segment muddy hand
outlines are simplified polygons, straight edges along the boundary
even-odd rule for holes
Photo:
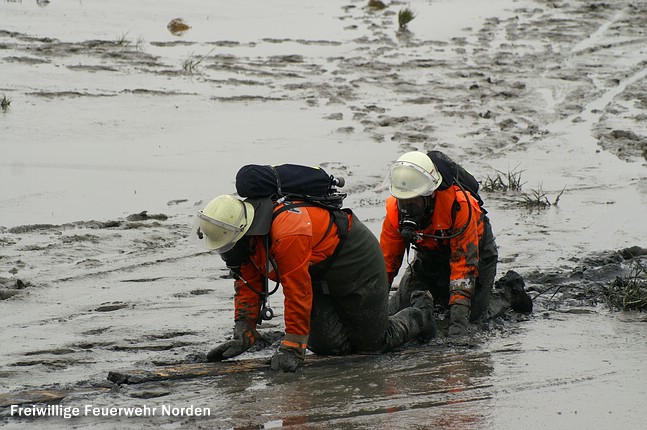
[[[233,339],[222,344],[211,350],[207,355],[207,361],[211,362],[220,361],[234,357],[241,354],[249,349],[261,336],[252,325],[245,321],[240,320],[235,323]]]
[[[213,362],[220,361],[234,357],[241,354],[249,348],[244,348],[243,343],[238,340],[232,340],[224,343],[209,351],[207,355],[207,362]]]

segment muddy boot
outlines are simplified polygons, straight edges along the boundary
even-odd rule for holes
[[[525,290],[525,283],[520,275],[516,272],[510,270],[501,278],[495,283],[495,288],[499,290],[504,298],[508,300],[512,309],[517,312],[522,313],[528,313],[532,312],[533,306],[532,300]]]
[[[428,291],[414,291],[411,295],[411,307],[418,308],[423,311],[423,320],[422,325],[418,339],[423,342],[426,342],[435,337],[437,330],[433,314],[434,306],[434,300],[432,294]]]
[[[412,295],[412,306],[402,310],[390,317],[384,340],[384,346],[383,351],[388,351],[400,346],[411,340],[427,341],[436,335],[436,328],[433,316],[433,298],[429,292],[418,291]]]

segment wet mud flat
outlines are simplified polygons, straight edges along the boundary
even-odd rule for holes
[[[2,136],[0,167],[0,321],[3,326],[0,355],[0,392],[4,394],[1,423],[4,427],[97,428],[332,428],[644,428],[641,406],[646,400],[644,313],[616,311],[604,292],[617,276],[627,276],[644,255],[622,252],[635,245],[645,248],[647,201],[645,159],[646,69],[645,2],[495,1],[473,17],[477,2],[411,2],[417,13],[407,32],[396,32],[398,2],[376,11],[360,0],[300,8],[322,26],[244,25],[259,13],[280,22],[281,4],[263,11],[227,10],[242,20],[227,33],[209,33],[206,16],[219,17],[206,1],[199,9],[204,16],[183,16],[192,27],[182,38],[169,34],[165,25],[177,12],[163,2],[148,10],[130,9],[137,31],[113,25],[120,20],[107,13],[95,21],[96,33],[81,21],[61,27],[57,2],[44,7],[13,2],[0,3],[1,14],[27,13],[0,26],[1,93],[13,100],[0,119]],[[193,248],[185,239],[192,215],[211,196],[230,191],[236,169],[247,162],[320,164],[347,179],[348,203],[378,235],[386,191],[380,188],[388,163],[405,150],[441,148],[482,179],[520,166],[527,195],[544,190],[551,202],[565,188],[559,204],[528,208],[521,193],[497,190],[483,193],[500,249],[499,276],[511,268],[522,274],[535,301],[535,313],[523,320],[511,316],[494,322],[467,343],[450,344],[443,339],[384,355],[318,360],[311,356],[304,371],[296,375],[272,374],[263,366],[272,348],[251,353],[223,368],[250,369],[193,378],[126,381],[107,377],[135,371],[165,371],[169,365],[200,369],[202,353],[230,335],[233,289],[220,259]],[[67,419],[56,416],[33,419],[7,416],[7,404],[98,407],[99,413]],[[101,408],[156,407],[154,416],[102,416]],[[471,18],[440,35],[438,18],[454,4],[460,5],[445,21]],[[271,301],[279,315],[262,330],[281,333],[281,294]],[[164,405],[184,412],[162,416]],[[99,3],[85,2],[88,14]],[[139,39],[138,30],[154,28]]]
[[[228,318],[214,316],[228,312],[229,279],[209,268],[210,253],[178,254],[181,228],[159,213],[143,221],[134,213],[132,219],[53,226],[27,226],[11,229],[12,234],[57,238],[37,250],[55,261],[69,251],[69,242],[83,242],[85,228],[104,239],[101,262],[65,271],[67,278],[37,284],[1,279],[5,286],[18,292],[1,304],[19,310],[9,323],[11,348],[3,356],[2,381],[7,387],[0,396],[2,423],[8,428],[45,425],[49,428],[100,427],[150,428],[165,427],[253,428],[279,426],[294,428],[452,428],[457,421],[466,428],[513,428],[541,416],[536,428],[623,422],[627,428],[640,428],[642,417],[634,400],[644,394],[645,369],[639,364],[647,346],[642,328],[647,320],[642,312],[618,312],[608,299],[609,285],[617,278],[629,278],[636,264],[647,266],[647,249],[636,247],[591,255],[578,261],[573,269],[526,273],[526,288],[534,299],[535,311],[529,317],[510,313],[484,326],[470,338],[452,342],[442,336],[426,345],[414,343],[385,355],[338,357],[307,357],[306,365],[297,375],[271,372],[267,363],[280,336],[280,322],[272,321],[260,330],[272,345],[243,355],[240,359],[220,364],[203,363],[207,348],[229,336]],[[30,411],[50,406],[47,417],[17,417],[19,406]],[[106,253],[111,238],[115,247],[129,243],[127,255]],[[196,280],[210,272],[212,288],[195,290]],[[38,302],[40,321],[18,316]],[[607,388],[621,380],[624,388],[609,400]],[[83,298],[77,299],[76,282],[85,287]],[[187,314],[169,319],[179,308]],[[279,299],[273,301],[280,317],[281,307]],[[171,275],[171,267],[185,267]],[[53,291],[67,283],[67,291]],[[209,298],[209,306],[197,305]],[[100,295],[105,290],[113,300]],[[186,262],[200,260],[194,267]]]

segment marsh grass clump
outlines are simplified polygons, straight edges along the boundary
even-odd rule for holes
[[[398,13],[398,22],[400,31],[408,31],[408,25],[416,16],[414,12],[408,8],[403,8]]]
[[[182,62],[182,69],[185,74],[192,74],[196,73],[200,64],[204,59],[204,57],[197,57],[191,54]]]
[[[603,294],[609,307],[613,309],[624,310],[647,310],[647,267],[639,261],[635,260],[629,274],[625,276],[618,277],[605,288]]]
[[[123,33],[115,39],[115,43],[120,46],[124,47],[128,47],[131,43],[131,42],[128,38],[128,33]]]
[[[546,194],[542,189],[541,184],[538,189],[531,189],[530,193],[522,193],[521,198],[521,205],[531,209],[543,209],[552,205],[546,196]]]
[[[510,170],[506,173],[496,170],[496,176],[492,177],[488,176],[483,183],[482,187],[484,191],[495,192],[521,191],[523,184],[521,177],[524,170],[518,170],[518,165],[514,169]]]
[[[3,94],[2,98],[0,100],[0,108],[4,111],[8,110],[11,104],[11,100],[6,97],[7,96]]]
[[[518,204],[531,210],[538,209],[544,209],[553,206],[557,206],[558,203],[565,190],[565,186],[551,203],[546,192],[544,192],[541,185],[536,189],[532,189],[528,192],[523,192],[522,189],[525,182],[522,182],[522,174],[525,170],[519,170],[517,165],[514,169],[510,170],[506,173],[496,170],[496,176],[489,176],[481,183],[481,190],[488,192],[499,192],[504,193],[511,192],[515,193],[515,199],[518,199]]]
[[[136,41],[135,44],[135,49],[138,51],[142,51],[143,49],[143,47],[146,42],[143,36],[140,35]]]
[[[213,52],[213,49],[206,54],[202,56],[197,56],[192,54],[187,57],[182,63],[182,69],[185,74],[193,74],[197,72],[199,65],[203,62],[205,58]]]
[[[536,189],[531,189],[529,193],[522,193],[521,196],[522,199],[520,203],[523,206],[531,210],[536,209],[540,210],[545,209],[551,206],[557,206],[560,199],[565,190],[565,186],[552,202],[548,199],[547,195],[543,190],[541,185]]]

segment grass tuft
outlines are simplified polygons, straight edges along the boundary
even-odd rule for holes
[[[481,189],[487,192],[500,192],[504,193],[511,192],[517,192],[516,197],[520,196],[519,205],[531,209],[544,209],[553,206],[557,206],[559,201],[565,190],[565,186],[552,202],[548,199],[546,192],[544,192],[541,185],[536,189],[532,189],[527,193],[522,191],[522,187],[526,183],[522,181],[522,176],[523,170],[518,170],[519,165],[506,173],[496,170],[496,177],[488,176],[482,184]]]
[[[492,177],[488,176],[482,185],[483,191],[493,192],[497,191],[501,192],[516,191],[521,191],[523,184],[521,178],[523,170],[517,170],[519,166],[516,166],[514,169],[510,170],[506,173],[496,170],[496,176]]]
[[[135,49],[138,51],[142,51],[144,46],[146,42],[143,36],[141,34],[136,41],[135,44]]]
[[[7,96],[3,94],[2,98],[0,100],[0,107],[3,111],[7,111],[11,104],[11,100],[6,97]]]
[[[128,38],[128,33],[123,33],[115,39],[115,43],[120,46],[127,47],[131,44],[131,42]]]
[[[401,9],[398,13],[398,18],[399,30],[402,31],[407,31],[408,29],[408,25],[416,16],[414,12],[410,9],[408,8],[404,8],[406,9]]]
[[[213,52],[214,48],[206,54],[202,56],[197,56],[192,54],[187,57],[182,63],[182,69],[185,74],[193,74],[197,72],[199,65],[203,62],[205,58]]]
[[[609,307],[613,309],[622,310],[647,310],[647,267],[634,259],[630,273],[626,276],[618,277],[605,288],[603,294]]]
[[[565,186],[552,202],[548,199],[547,195],[543,190],[541,184],[537,189],[531,189],[530,193],[522,193],[521,196],[522,199],[520,203],[523,206],[532,210],[535,209],[542,210],[540,209],[545,209],[551,206],[557,206],[558,203],[565,190]]]

